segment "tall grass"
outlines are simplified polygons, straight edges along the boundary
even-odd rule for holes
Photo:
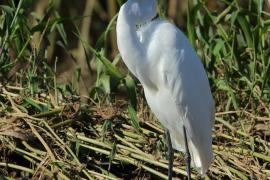
[[[115,1],[110,2],[110,20],[98,38],[86,38],[87,29],[80,28],[79,23],[85,18],[91,18],[93,30],[95,25],[103,26],[103,22],[95,21],[96,13],[102,15],[105,11],[101,3],[96,0],[92,16],[83,16],[67,17],[59,12],[61,2],[53,1],[44,7],[45,12],[41,18],[35,13],[33,1],[21,0],[17,2],[12,0],[0,6],[0,117],[0,176],[5,179],[22,177],[26,178],[93,179],[118,179],[153,178],[166,179],[168,164],[166,159],[163,127],[159,123],[149,109],[144,98],[141,86],[121,65],[120,57],[113,48],[115,23],[117,17],[114,13],[119,7]],[[246,6],[240,5],[240,1],[220,1],[220,8],[211,8],[203,1],[196,0],[189,3],[186,15],[186,26],[184,30],[201,58],[206,68],[216,103],[216,117],[213,147],[215,158],[205,179],[269,179],[270,175],[270,111],[270,20],[270,13],[266,11],[267,1],[248,1]],[[174,170],[174,177],[184,178],[186,174],[182,153],[175,153]],[[74,69],[66,74],[68,81],[59,84],[60,61],[65,64],[71,63]],[[85,75],[77,52],[84,53],[84,65],[90,73]],[[91,88],[86,87],[84,82],[87,75],[91,79],[96,78]],[[160,15],[165,17],[166,1],[160,1]],[[71,50],[75,40],[81,44],[75,53]],[[198,176],[195,170],[191,174],[194,178]],[[82,88],[86,88],[86,93],[80,93]]]

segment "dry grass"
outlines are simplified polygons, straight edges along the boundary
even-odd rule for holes
[[[55,105],[51,103],[56,97],[52,94],[41,93],[32,101],[32,105],[28,104],[24,110],[25,99],[29,97],[23,93],[24,88],[11,87],[3,90],[0,97],[4,98],[2,104],[0,127],[1,153],[5,156],[1,156],[2,177],[12,176],[16,177],[20,176],[31,177],[35,179],[52,178],[56,177],[61,179],[86,178],[110,179],[129,178],[144,178],[157,177],[166,179],[167,167],[167,161],[165,155],[165,148],[162,128],[149,111],[143,99],[139,97],[139,104],[137,112],[140,129],[136,129],[132,124],[127,108],[128,103],[120,100],[112,105],[100,105],[93,103],[81,104],[77,97],[66,97]],[[245,110],[217,113],[215,126],[213,147],[215,155],[214,161],[207,176],[211,179],[215,178],[228,177],[232,179],[249,179],[253,177],[259,179],[266,179],[270,178],[269,164],[270,160],[269,151],[269,128],[264,126],[270,119],[266,117],[258,117]],[[182,177],[186,173],[182,154],[175,153],[174,170],[174,177]],[[42,106],[49,107],[47,111],[39,112],[36,106]],[[237,123],[230,124],[227,120],[231,118],[239,119]],[[245,127],[245,131],[238,128],[241,124]],[[195,170],[193,176],[197,176]]]

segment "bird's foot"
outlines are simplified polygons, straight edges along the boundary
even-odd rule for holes
[[[184,125],[183,128],[183,129],[185,141],[185,150],[186,148],[185,156],[186,168],[188,179],[189,180],[191,180],[191,156],[189,150],[187,136],[186,129]]]
[[[166,138],[168,151],[167,151],[168,167],[168,180],[171,180],[172,179],[173,169],[173,158],[174,156],[172,146],[170,135],[168,128],[166,131]]]
[[[185,153],[184,159],[185,157],[186,168],[188,179],[189,180],[191,180],[191,165],[190,167],[191,161],[191,157],[189,152],[187,153]]]

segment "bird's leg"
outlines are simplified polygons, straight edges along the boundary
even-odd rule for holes
[[[172,170],[173,166],[173,156],[174,158],[173,152],[171,139],[169,130],[167,128],[166,131],[166,141],[168,150],[167,153],[168,163],[169,161],[168,168],[168,180],[171,180],[172,179],[173,169]]]
[[[185,159],[187,168],[186,168],[188,179],[189,180],[191,180],[191,168],[190,166],[191,162],[191,158],[188,146],[187,138],[186,129],[184,125],[183,127],[184,136],[185,142],[185,151],[186,149],[185,155]]]

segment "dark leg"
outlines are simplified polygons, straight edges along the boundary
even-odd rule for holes
[[[185,141],[185,150],[186,148],[185,158],[187,169],[186,167],[188,178],[188,180],[191,180],[191,168],[190,166],[191,162],[191,158],[188,146],[186,131],[185,126],[183,126],[184,137]]]
[[[171,140],[170,133],[168,129],[166,129],[166,139],[168,151],[167,153],[168,163],[169,161],[168,168],[168,180],[171,180],[172,179],[173,169],[172,170],[173,166],[173,156],[174,158],[173,152]]]

